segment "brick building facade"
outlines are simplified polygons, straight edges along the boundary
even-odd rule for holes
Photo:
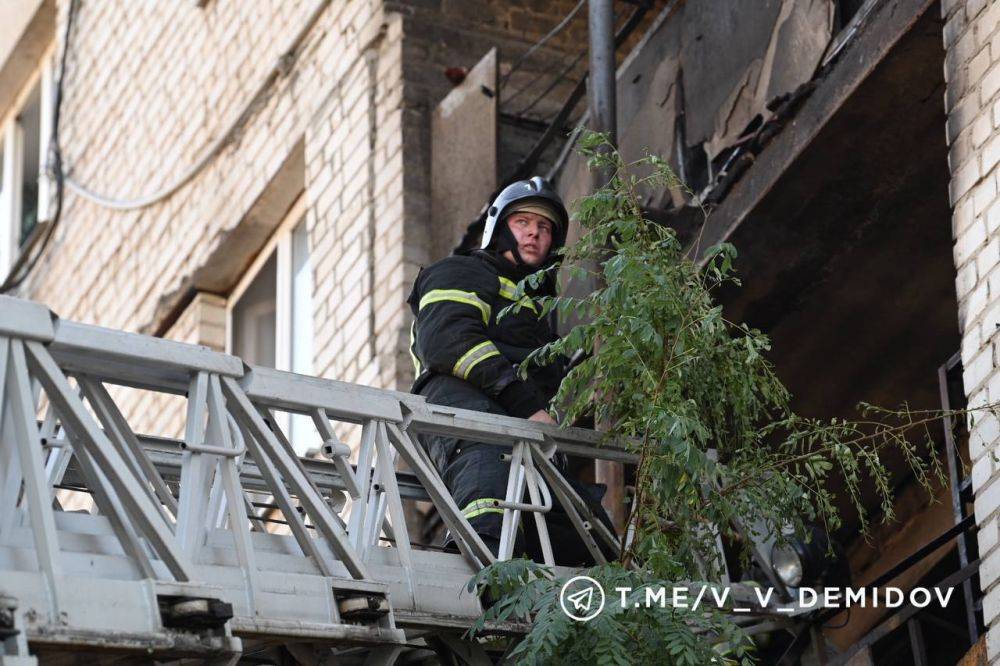
[[[445,67],[471,67],[495,44],[513,59],[574,6],[567,2],[549,3],[543,8],[506,8],[503,3],[395,3],[378,0],[233,2],[212,0],[171,3],[80,2],[69,39],[59,134],[69,182],[61,222],[43,258],[16,293],[45,302],[65,318],[232,350],[265,365],[380,387],[406,390],[412,378],[405,297],[418,269],[432,260],[434,234],[429,217],[429,114],[453,86],[442,74]],[[54,86],[70,2],[25,2],[19,25],[40,26],[14,35],[3,77],[5,126],[21,134],[27,100]],[[138,428],[168,434],[179,432],[177,409],[139,397],[128,414]],[[237,304],[248,290],[278,317],[259,332],[276,340],[252,351],[237,329],[256,320]],[[31,240],[12,231],[25,207],[8,199],[6,272]],[[102,201],[80,195],[80,187],[121,203]],[[26,148],[44,153],[45,132]],[[44,207],[53,185],[39,178]],[[52,95],[41,95],[45,113],[51,115]],[[137,202],[151,193],[156,201]]]
[[[947,86],[946,103],[948,115],[949,164],[952,174],[950,193],[954,211],[952,224],[962,345],[963,379],[970,406],[996,403],[1000,398],[1000,355],[996,333],[1000,325],[1000,208],[997,204],[997,165],[1000,159],[1000,6],[994,2],[943,2],[942,14],[946,21],[943,33],[947,53],[945,67]],[[1000,506],[1000,469],[995,452],[1000,441],[1000,423],[994,413],[981,413],[970,419],[970,453],[975,500],[976,521],[979,525],[980,583],[985,595],[983,605],[984,621],[989,628],[987,645],[990,662],[1000,661],[1000,553],[997,523]]]
[[[411,381],[406,297],[416,272],[459,239],[435,219],[433,116],[455,85],[442,75],[445,68],[471,68],[497,46],[500,79],[529,47],[581,4],[472,0],[178,0],[170,2],[80,0],[69,40],[60,136],[68,182],[61,221],[42,259],[15,293],[44,302],[62,317],[230,350],[257,364],[403,391]],[[622,51],[618,88],[621,146],[629,159],[649,149],[667,157],[692,188],[717,195],[703,238],[736,243],[748,296],[721,294],[728,313],[773,335],[777,367],[806,415],[849,418],[857,401],[937,407],[937,367],[960,346],[965,395],[972,407],[1000,402],[1000,209],[996,168],[1000,157],[1000,0],[827,0],[808,3],[768,0],[750,15],[750,3],[679,3],[659,2]],[[0,115],[4,161],[0,203],[0,274],[10,270],[47,231],[54,184],[38,174],[46,143],[70,0],[28,0],[1,6]],[[1000,662],[999,420],[984,412],[969,423],[968,460],[973,486],[989,657]],[[897,486],[900,524],[859,540],[854,516],[843,529],[858,581],[872,581],[951,523],[951,518],[903,478]],[[568,76],[528,114],[497,113],[504,128],[492,163],[468,150],[468,168],[510,173],[580,75],[571,65]],[[506,82],[512,92],[572,60],[585,40],[585,12]],[[136,431],[177,435],[184,419],[178,404],[136,393],[127,415]],[[878,613],[859,613],[825,634],[840,649],[851,646],[880,621]],[[570,157],[561,173],[561,190],[576,197],[590,186],[582,161]],[[685,207],[676,192],[650,192],[646,205],[666,219]],[[941,548],[906,581],[914,585],[945,559]],[[154,198],[125,205],[81,194],[81,186],[112,199]]]

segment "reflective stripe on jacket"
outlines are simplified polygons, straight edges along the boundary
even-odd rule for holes
[[[509,415],[527,417],[548,405],[562,378],[562,365],[530,369],[528,380],[517,378],[516,368],[533,350],[555,339],[548,322],[538,317],[538,307],[530,297],[522,298],[519,312],[509,312],[497,322],[498,313],[515,302],[516,284],[513,264],[481,250],[469,256],[450,256],[423,270],[418,276],[408,300],[415,317],[411,332],[411,354],[415,364],[417,377],[413,390],[417,393],[434,375],[449,375],[468,383],[500,404]]]

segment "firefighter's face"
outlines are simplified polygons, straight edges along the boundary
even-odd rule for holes
[[[525,211],[512,214],[507,219],[507,223],[517,243],[519,253],[524,262],[533,267],[540,266],[547,257],[552,244],[553,234],[553,224],[549,219],[535,213]],[[508,252],[509,258],[513,262],[512,253]]]

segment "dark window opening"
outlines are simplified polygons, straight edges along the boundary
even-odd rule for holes
[[[19,245],[25,242],[38,222],[39,214],[39,195],[41,132],[41,100],[40,87],[36,84],[17,120],[22,139],[21,154],[22,178],[19,235],[18,239]]]

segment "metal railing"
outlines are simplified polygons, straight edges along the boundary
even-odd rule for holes
[[[33,651],[135,649],[166,655],[215,655],[225,663],[262,644],[303,641],[340,646],[365,645],[393,651],[419,632],[465,628],[482,611],[478,599],[463,590],[471,575],[495,558],[462,514],[415,436],[444,435],[510,446],[512,459],[499,556],[509,559],[523,515],[531,512],[548,565],[554,562],[545,513],[558,499],[596,561],[605,561],[599,543],[616,544],[617,538],[597,519],[552,462],[555,453],[635,463],[632,453],[599,445],[599,434],[429,404],[422,397],[250,366],[238,358],[201,347],[60,320],[38,303],[0,296],[0,664]],[[112,395],[116,385],[185,397],[186,425],[182,441],[135,434]],[[431,501],[461,554],[413,548],[404,516],[403,500]],[[322,439],[326,460],[300,459],[280,424],[279,412],[308,415]],[[61,510],[57,489],[80,488],[92,495],[95,510],[85,513]],[[252,499],[263,496],[279,510],[290,535],[270,534]],[[336,422],[362,426],[356,465],[336,433]],[[397,472],[397,458],[411,471]]]

